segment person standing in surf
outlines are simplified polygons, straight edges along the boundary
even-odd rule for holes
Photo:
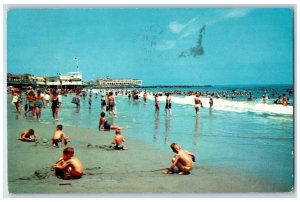
[[[168,116],[172,116],[171,105],[171,98],[169,94],[170,93],[166,93],[166,100],[165,111],[167,116],[170,115]]]
[[[203,108],[202,102],[201,101],[199,97],[199,94],[196,94],[196,96],[194,100],[195,108],[196,115],[198,116],[200,108],[200,107]]]
[[[160,108],[159,107],[158,94],[155,94],[155,118],[158,118],[159,116],[159,110]]]
[[[58,93],[54,90],[53,90],[51,99],[52,105],[51,107],[52,111],[52,115],[55,120],[58,121],[58,113],[60,105],[59,104]]]

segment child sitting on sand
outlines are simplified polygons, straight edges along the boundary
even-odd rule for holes
[[[63,150],[63,156],[58,160],[56,164],[51,167],[54,169],[55,169],[55,174],[63,179],[67,180],[72,179],[78,179],[82,177],[83,173],[83,167],[79,159],[74,156],[74,150],[72,147],[68,147]]]
[[[35,134],[35,131],[32,129],[28,129],[30,130],[27,130],[22,133],[20,138],[18,138],[18,140],[32,142],[38,142],[37,138]]]
[[[117,129],[115,133],[116,134],[113,140],[112,144],[114,145],[113,148],[117,150],[126,150],[128,149],[124,147],[123,143],[125,142],[125,138],[121,135],[121,130],[119,129]]]
[[[53,146],[55,147],[59,147],[58,144],[60,142],[64,141],[64,145],[67,145],[68,140],[69,142],[68,137],[66,137],[63,131],[62,132],[63,127],[60,123],[58,126],[57,124],[56,130],[53,135],[52,142]]]
[[[107,120],[105,118],[105,112],[101,112],[100,117],[98,128],[101,129],[99,128],[107,130],[113,129],[111,130],[121,129],[125,129],[129,128],[127,126],[123,127],[121,127],[109,124]]]
[[[187,151],[182,150],[178,144],[176,143],[172,143],[170,147],[176,155],[172,159],[172,163],[171,167],[164,171],[162,172],[166,174],[167,174],[172,171],[176,166],[179,170],[179,173],[177,173],[181,175],[185,174],[189,174],[192,169],[193,163],[194,162],[195,162],[195,155]],[[192,159],[190,158],[191,156],[192,158]]]

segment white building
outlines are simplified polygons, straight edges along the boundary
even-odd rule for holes
[[[59,88],[64,89],[72,89],[80,87],[83,85],[82,76],[80,73],[81,72],[70,72],[64,75],[62,74],[60,74],[56,76],[49,77],[45,77],[45,84],[43,84],[47,87]]]
[[[121,88],[124,87],[137,87],[142,86],[142,80],[134,79],[109,79],[111,78],[107,76],[106,79],[98,79],[97,81],[97,85],[99,85],[101,87]]]

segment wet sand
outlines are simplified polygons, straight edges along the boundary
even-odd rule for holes
[[[84,175],[81,179],[75,180],[66,180],[58,179],[50,168],[62,154],[63,147],[53,148],[50,141],[55,128],[55,121],[50,124],[42,124],[35,120],[26,119],[18,116],[8,105],[7,129],[8,181],[9,194],[122,194],[130,193],[139,194],[157,194],[192,193],[196,194],[205,193],[249,193],[257,192],[261,193],[280,192],[288,192],[291,190],[285,190],[281,184],[274,184],[264,181],[257,177],[249,176],[239,176],[235,175],[233,170],[228,170],[224,168],[207,166],[201,163],[201,156],[196,158],[196,162],[190,175],[182,176],[175,174],[162,174],[161,171],[171,165],[172,151],[166,152],[150,146],[135,139],[130,136],[131,131],[130,128],[126,131],[125,137],[126,141],[125,146],[129,149],[124,151],[113,150],[109,147],[114,136],[114,131],[98,131],[95,125],[95,130],[73,127],[64,126],[63,132],[72,140],[68,145],[75,148],[75,154],[82,162],[84,166]],[[21,132],[30,128],[34,128],[40,141],[45,138],[50,142],[36,144],[17,140]]]

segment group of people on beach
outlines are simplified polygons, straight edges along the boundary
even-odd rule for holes
[[[83,174],[83,167],[79,159],[74,156],[74,147],[68,147],[63,150],[63,156],[51,167],[55,170],[55,174],[63,179],[79,179]],[[53,134],[52,139],[52,143],[53,147],[59,147],[59,143],[61,143],[62,147],[67,145],[70,140],[63,131],[63,126],[60,124],[58,124]],[[113,139],[111,147],[117,150],[128,150],[124,146],[125,138],[121,134],[121,128],[111,128],[115,130],[115,136]],[[22,141],[40,143],[35,133],[34,129],[30,129],[21,133],[20,137],[17,139]],[[47,142],[47,139],[43,139],[42,142]]]
[[[50,102],[51,102],[52,115],[55,120],[58,120],[58,112],[60,107],[62,106],[61,99],[62,94],[53,89],[42,90],[35,91],[31,90],[26,93],[26,102],[24,116],[30,113],[32,117],[36,117],[39,120],[42,114],[42,108],[48,107]],[[111,124],[105,118],[107,112],[111,115],[116,115],[116,99],[114,96],[113,92],[107,92],[106,97],[102,95],[100,100],[101,104],[101,110],[98,128],[102,130],[115,130],[115,136],[112,142],[112,147],[117,150],[128,150],[124,145],[125,139],[121,132],[122,128],[127,130],[128,126],[122,127]],[[74,147],[66,147],[63,151],[63,155],[52,167],[55,171],[56,174],[64,179],[79,179],[83,174],[83,167],[79,159],[74,156]],[[173,143],[170,147],[176,155],[172,159],[172,164],[168,169],[163,171],[163,173],[168,173],[173,172],[175,168],[178,168],[178,174],[189,174],[193,167],[193,162],[195,162],[195,158],[194,154],[181,149],[177,143]],[[58,124],[52,138],[52,143],[53,147],[59,147],[59,142],[65,146],[66,146],[70,140],[64,133],[62,124]],[[39,143],[37,136],[35,133],[34,129],[30,129],[23,132],[18,139],[22,141],[34,142]],[[11,93],[13,97],[12,101],[18,113],[21,113],[22,103],[22,91],[17,89]],[[166,98],[165,109],[166,116],[172,116],[172,108],[171,95],[170,91],[165,93]],[[203,109],[203,104],[200,98],[201,93],[194,93],[194,106],[196,115],[198,115],[201,107]],[[80,100],[81,96],[86,97],[86,92],[81,94],[79,90],[71,92],[75,92],[75,96],[72,100],[72,103],[76,104],[76,108],[80,108]],[[155,115],[158,118],[160,109],[158,97],[163,95],[158,93],[153,93],[154,97]],[[134,98],[132,99],[139,102],[139,91],[135,91],[127,92],[126,90],[125,94],[129,99]],[[279,104],[288,105],[288,99],[284,93],[282,102],[279,96],[274,102],[274,104]],[[214,94],[209,95],[209,105],[212,109],[214,101],[213,102]],[[90,91],[89,100],[89,109],[91,109],[92,101],[92,91]],[[147,93],[145,90],[142,96],[145,103],[147,99]],[[124,90],[120,92],[124,95]],[[117,95],[118,91],[114,93]]]
[[[80,160],[76,157],[74,155],[75,152],[73,147],[66,147],[63,151],[62,157],[52,166],[52,169],[55,170],[55,174],[63,179],[78,179],[82,177],[83,173],[83,166]],[[191,153],[187,151],[181,149],[179,145],[175,143],[171,144],[171,148],[176,155],[172,159],[172,163],[171,167],[166,170],[161,171],[166,174],[172,172],[173,172],[176,167],[178,168],[178,174],[187,174],[191,171],[193,166],[193,162],[195,162],[195,156]],[[129,127],[121,127],[109,124],[105,118],[105,112],[101,112],[101,115],[99,121],[99,129],[108,130],[115,130],[115,136],[112,142],[112,147],[117,150],[128,150],[124,146],[125,138],[121,134],[121,129],[126,129]],[[52,143],[53,147],[59,147],[59,143],[61,143],[62,147],[67,145],[70,140],[63,131],[63,126],[60,124],[58,124],[53,134],[52,139]],[[40,143],[35,133],[34,129],[30,129],[23,132],[18,139],[22,141]],[[166,108],[171,109],[170,102],[166,104]],[[47,139],[43,139],[42,142],[47,142]],[[30,96],[33,96],[33,93],[30,93]],[[40,93],[37,94],[40,95]]]
[[[46,89],[42,90],[33,91],[35,90],[25,91],[25,104],[24,108],[25,108],[24,116],[27,117],[28,113],[31,114],[31,117],[34,118],[36,117],[37,120],[40,120],[42,115],[42,109],[48,107],[50,102],[51,102],[52,115],[55,120],[58,120],[58,116],[59,108],[61,105],[61,101],[62,95],[55,90],[53,89],[44,90]],[[23,104],[22,93],[23,93],[20,89],[16,88],[12,91],[12,95],[13,97],[12,102],[15,106],[16,110],[19,114],[21,114],[22,104]]]

